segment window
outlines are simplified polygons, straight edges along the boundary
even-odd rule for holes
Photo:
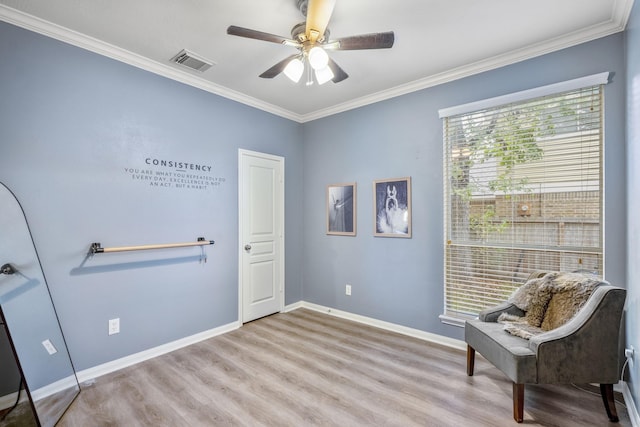
[[[445,189],[445,310],[443,319],[462,319],[476,316],[482,309],[503,302],[534,270],[591,271],[602,276],[603,263],[602,222],[602,106],[603,74],[595,85],[582,86],[580,81],[568,86],[581,86],[558,92],[556,86],[546,88],[549,94],[500,104],[501,97],[490,102],[499,105],[480,106],[472,104],[441,111],[443,117]]]

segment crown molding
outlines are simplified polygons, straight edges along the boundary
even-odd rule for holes
[[[199,77],[177,69],[171,66],[154,61],[129,51],[80,33],[22,12],[4,5],[0,5],[0,20],[69,44],[127,64],[226,98],[297,122],[301,122],[301,116],[290,111],[230,89],[213,83]]]
[[[311,113],[301,116],[302,123],[311,121],[403,95],[439,85],[513,64],[529,59],[547,54],[620,32],[624,31],[634,0],[621,0],[616,3],[616,7],[613,14],[615,19],[553,39],[524,48],[439,73],[385,90]]]
[[[624,31],[633,5],[633,0],[616,0],[612,12],[612,20],[550,40],[521,49],[449,70],[368,95],[307,114],[299,114],[216,84],[177,69],[169,65],[154,61],[131,52],[0,4],[0,20],[116,60],[153,73],[264,111],[300,123],[312,121],[389,99],[509,65],[593,40]]]

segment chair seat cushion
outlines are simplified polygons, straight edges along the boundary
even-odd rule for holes
[[[485,322],[477,320],[467,320],[465,326],[465,341],[486,359],[504,373],[513,381],[520,384],[531,383],[537,383],[536,354],[529,348],[527,340],[510,334],[504,330],[504,325],[492,322]]]

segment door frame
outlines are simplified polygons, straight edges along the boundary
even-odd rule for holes
[[[246,157],[256,157],[275,161],[279,163],[280,180],[278,188],[280,195],[281,204],[280,209],[281,214],[279,219],[280,225],[280,233],[279,276],[280,280],[278,285],[280,312],[284,311],[285,279],[285,171],[285,157],[259,152],[243,149],[238,149],[238,254],[238,322],[239,326],[243,326],[243,313],[244,309],[243,304],[244,279],[243,274],[244,236],[244,215],[247,214],[243,211],[244,189],[244,180],[243,159]]]

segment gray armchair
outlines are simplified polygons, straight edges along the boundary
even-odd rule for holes
[[[609,419],[614,422],[618,421],[613,394],[613,384],[618,382],[620,375],[619,333],[626,293],[625,289],[614,287],[603,281],[590,295],[585,303],[570,320],[555,329],[544,331],[527,339],[507,333],[503,324],[497,322],[500,314],[506,312],[516,316],[524,316],[524,312],[513,304],[505,303],[481,313],[478,319],[467,321],[465,325],[465,340],[467,344],[467,375],[473,376],[476,350],[513,381],[513,416],[518,423],[523,421],[525,384],[599,383],[604,406]]]

